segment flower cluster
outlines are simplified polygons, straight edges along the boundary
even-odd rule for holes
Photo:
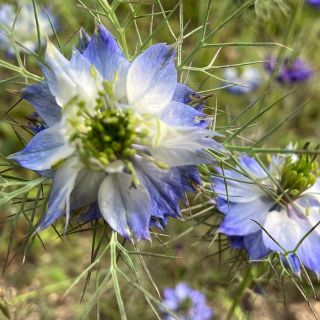
[[[213,310],[207,305],[205,296],[203,293],[192,288],[185,283],[181,283],[177,284],[175,288],[166,288],[163,293],[164,298],[163,301],[163,306],[169,310],[173,312],[178,316],[180,320],[208,320],[212,319],[213,315]],[[164,320],[173,320],[174,318],[164,311]]]
[[[319,172],[315,159],[307,155],[298,156],[288,155],[286,156],[275,156],[267,168],[249,156],[240,157],[238,165],[235,169],[225,169],[217,168],[218,175],[213,178],[213,187],[217,196],[216,200],[217,208],[224,214],[224,218],[220,226],[219,231],[229,236],[233,247],[246,249],[251,259],[260,259],[266,256],[271,251],[279,253],[285,263],[290,265],[295,272],[299,272],[302,265],[316,273],[320,273],[320,183]]]
[[[228,68],[224,70],[223,76],[225,80],[225,85],[228,85],[227,90],[232,94],[236,95],[240,95],[247,94],[257,89],[259,85],[261,80],[261,76],[259,72],[256,68],[251,67],[247,67],[240,74],[236,68]]]
[[[265,70],[271,74],[275,72],[276,76],[275,77],[276,81],[282,84],[292,84],[302,82],[307,80],[312,77],[313,73],[310,67],[302,60],[298,58],[293,60],[286,58],[279,64],[276,58],[270,56],[264,63]]]
[[[320,8],[320,0],[307,0],[307,3],[313,6]]]
[[[79,34],[79,42],[70,59],[65,58],[52,43],[48,42],[45,58],[45,65],[41,66],[45,79],[42,83],[29,86],[22,91],[22,98],[34,105],[35,112],[28,117],[29,125],[35,135],[23,150],[9,157],[23,166],[51,178],[53,182],[46,213],[38,226],[38,232],[54,223],[59,217],[66,216],[66,227],[70,218],[81,210],[80,220],[85,222],[102,218],[117,232],[130,240],[150,239],[150,227],[165,228],[169,217],[181,218],[179,202],[186,201],[185,192],[194,192],[201,181],[197,164],[213,164],[214,160],[207,150],[223,152],[223,148],[214,139],[218,134],[209,129],[212,120],[203,111],[203,98],[186,85],[177,81],[177,72],[174,62],[175,52],[172,47],[164,44],[153,45],[131,61],[123,54],[114,37],[100,24],[91,38],[83,29]],[[235,169],[217,169],[218,175],[213,178],[213,189],[216,194],[216,206],[224,215],[219,231],[229,237],[233,246],[246,249],[251,259],[261,259],[271,252],[276,252],[298,272],[302,265],[315,272],[320,273],[320,260],[317,254],[320,241],[320,178],[315,159],[307,155],[296,157],[288,155],[274,157],[267,169],[250,156],[241,156]],[[248,68],[239,76],[235,69],[229,68],[225,74],[226,81],[233,84],[229,89],[234,94],[245,94],[258,86],[260,76],[256,69]],[[286,60],[277,77],[277,81],[291,83],[310,76],[310,69],[303,70],[301,60],[296,60],[292,65]],[[276,61],[270,60],[267,67],[270,72],[275,70]],[[176,292],[192,292],[184,284]]]
[[[38,45],[38,36],[33,4],[31,3],[24,3],[23,1],[18,11],[15,9],[14,5],[6,4],[2,4],[0,7],[0,23],[2,26],[2,30],[0,30],[0,48],[11,55],[15,53],[8,33],[12,33],[14,39],[18,45],[17,48],[22,52],[26,53],[36,50]],[[41,42],[45,44],[46,37],[53,34],[52,26],[57,27],[57,19],[50,14],[50,12],[44,9],[37,9],[37,16],[40,30]]]
[[[207,128],[211,121],[201,110],[203,106],[201,97],[184,84],[177,82],[177,73],[174,63],[175,51],[170,45],[158,44],[152,46],[132,61],[125,58],[114,37],[100,24],[91,39],[82,29],[80,33],[78,48],[73,51],[71,59],[67,59],[49,41],[46,52],[46,66],[42,66],[45,82],[27,87],[21,96],[33,105],[38,115],[43,121],[43,126],[25,148],[10,157],[22,166],[52,177],[53,183],[47,211],[37,230],[46,228],[65,213],[67,225],[70,217],[70,212],[86,208],[87,212],[81,218],[86,221],[103,217],[112,228],[128,239],[150,239],[149,226],[164,227],[168,217],[180,217],[179,200],[185,200],[185,191],[195,191],[195,186],[201,183],[196,165],[213,162],[206,149],[220,149],[220,145],[212,138],[218,135]]]

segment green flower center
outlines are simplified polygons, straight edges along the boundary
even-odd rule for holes
[[[312,186],[316,181],[316,180],[319,175],[318,165],[314,158],[312,158],[308,155],[303,155],[295,162],[292,158],[288,158],[285,162],[280,181],[282,189],[279,193],[285,192],[291,197],[295,198]]]
[[[142,138],[143,136],[135,131],[136,120],[131,110],[126,110],[122,111],[118,110],[107,110],[100,113],[95,117],[86,119],[86,126],[91,129],[82,137],[83,148],[86,157],[89,156],[99,159],[102,164],[107,165],[111,162],[120,159],[131,157],[137,152],[132,146],[133,143],[137,142],[138,138]]]
[[[136,144],[143,144],[144,140],[148,136],[148,131],[143,125],[140,117],[136,115],[131,109],[122,109],[114,107],[110,107],[110,104],[106,97],[106,92],[101,92],[100,96],[96,102],[97,102],[93,116],[88,113],[83,102],[77,102],[78,109],[77,118],[69,120],[74,130],[70,140],[76,144],[81,159],[88,167],[93,168],[97,167],[97,169],[104,167],[117,160],[128,160],[135,155],[137,151],[133,145]]]
[[[192,309],[193,304],[192,299],[188,297],[184,299],[183,299],[180,304],[178,308],[177,312],[182,314],[183,315],[187,315],[190,309],[191,307]]]

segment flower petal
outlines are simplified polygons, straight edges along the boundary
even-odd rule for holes
[[[243,237],[243,243],[245,248],[247,249],[250,259],[255,260],[260,259],[266,256],[270,251],[265,245],[263,241],[262,235],[262,231],[260,230],[256,232]]]
[[[54,97],[50,91],[48,86],[44,81],[43,83],[30,86],[26,88],[22,91],[22,98],[26,100],[33,105],[36,111],[39,115],[45,122],[49,126],[51,126],[60,120],[61,116],[61,107],[57,105],[56,101]]]
[[[270,249],[276,252],[280,252],[284,253],[280,246],[284,248],[287,251],[293,250],[303,236],[303,231],[301,226],[294,219],[290,218],[285,210],[279,211],[273,211],[268,214],[263,226],[266,231],[263,231],[263,240],[266,246]]]
[[[152,46],[134,60],[129,68],[127,80],[127,95],[129,104],[134,106],[138,112],[143,113],[156,114],[160,114],[172,99],[176,87],[177,79],[177,72],[173,60],[175,53],[172,47],[162,44],[158,44]]]
[[[57,105],[64,106],[70,102],[73,98],[78,97],[78,99],[84,101],[87,105],[91,105],[93,101],[95,101],[98,96],[99,86],[97,84],[101,82],[101,78],[98,72],[93,72],[94,68],[88,60],[81,55],[78,51],[74,50],[71,61],[67,60],[52,43],[48,42],[46,53],[46,62],[50,69],[42,65],[42,70],[44,74],[51,92],[55,96]]]
[[[160,117],[162,121],[171,126],[201,127],[204,128],[208,127],[211,120],[207,118],[208,116],[194,108],[182,103],[173,101],[164,109]]]
[[[116,72],[120,78],[119,82],[125,81],[124,77],[127,69],[129,65],[129,62],[124,56],[116,41],[109,31],[103,26],[99,25],[96,33],[92,37],[87,47],[83,52],[83,56],[87,58],[97,69],[105,80],[114,81]]]
[[[150,217],[150,200],[146,191],[142,187],[134,188],[132,185],[131,176],[126,174],[110,174],[103,180],[98,193],[98,200],[101,214],[111,227],[123,236],[130,239],[134,236],[139,240],[142,239],[150,239],[149,227]]]
[[[196,166],[182,166],[177,168],[181,176],[182,185],[185,192],[195,192],[196,190],[196,186],[201,186],[202,184],[201,178],[198,170]]]
[[[242,170],[243,170],[253,178],[255,179],[260,178],[265,178],[267,177],[267,173],[255,159],[249,156],[242,156],[240,157],[239,158],[239,162]]]
[[[152,216],[163,219],[167,215],[175,217],[180,217],[179,200],[185,200],[184,189],[181,180],[181,173],[177,170],[174,169],[170,170],[166,170],[160,169],[148,161],[141,159],[135,162],[135,166],[139,179],[148,192],[150,196],[152,206],[151,212]]]
[[[40,231],[44,229],[53,223],[57,219],[65,213],[66,213],[66,227],[69,219],[70,205],[70,195],[74,187],[77,176],[82,166],[79,162],[77,158],[73,157],[65,161],[59,168],[56,172],[53,178],[53,183],[49,201],[48,205],[48,209],[43,219],[40,223],[37,230]]]
[[[209,163],[213,163],[213,158],[203,149],[208,148],[216,149],[221,147],[217,142],[212,139],[207,137],[216,135],[215,133],[208,130],[188,127],[189,128],[175,127],[169,130],[162,138],[159,147],[150,148],[150,152],[154,158],[163,162],[170,166],[170,167],[191,165]]]
[[[223,177],[214,176],[212,179],[213,183],[213,189],[217,196],[229,202],[240,203],[244,203],[253,201],[258,198],[266,195],[266,193],[260,188],[251,180],[247,177],[233,170],[226,169],[216,168],[219,174],[223,176]]]
[[[85,223],[96,220],[102,218],[102,217],[99,206],[98,201],[96,201],[87,208],[87,210],[79,215],[78,220],[79,221],[83,223]]]
[[[36,170],[45,170],[50,169],[56,164],[60,161],[68,157],[73,153],[75,149],[65,141],[65,138],[61,132],[60,129],[59,123],[49,128],[44,130],[43,130],[34,136],[34,137],[23,150],[10,156],[9,155],[9,159],[15,160],[22,166],[29,169]]]
[[[181,83],[177,83],[176,88],[174,94],[172,98],[173,101],[182,103],[187,105],[191,105],[200,111],[204,108],[204,104],[201,100],[202,96],[194,91],[186,85]]]
[[[230,203],[224,219],[220,226],[219,231],[228,235],[236,235],[238,236],[247,235],[258,231],[262,229],[257,223],[257,222],[261,225],[263,225],[268,214],[270,210],[274,203],[266,198],[258,198],[252,202],[242,203]]]
[[[78,41],[77,46],[76,46],[79,52],[82,53],[86,50],[91,39],[90,37],[85,30],[81,28],[78,34]]]
[[[71,195],[71,206],[72,210],[77,209],[88,206],[97,201],[98,193],[99,188],[101,183],[105,177],[104,173],[96,171],[89,171],[88,169],[84,168],[79,174],[76,181],[74,190]]]
[[[320,236],[317,231],[311,229],[317,224],[319,224],[320,218],[319,208],[311,208],[310,213],[313,217],[312,222],[307,218],[300,218],[296,215],[291,213],[290,217],[283,209],[281,212],[275,211],[271,212],[266,221],[264,227],[268,232],[276,241],[272,240],[270,236],[265,232],[263,232],[263,238],[265,245],[275,252],[280,252],[284,253],[282,249],[278,246],[277,242],[287,251],[293,250],[301,242],[297,250],[296,254],[305,267],[316,272],[320,272]],[[314,219],[317,215],[318,219]]]

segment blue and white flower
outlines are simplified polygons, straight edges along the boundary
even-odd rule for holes
[[[241,73],[237,68],[231,67],[223,70],[223,76],[225,80],[225,85],[227,85],[227,91],[235,95],[242,95],[250,93],[258,88],[261,81],[261,77],[260,73],[257,68],[249,67],[245,68]]]
[[[48,127],[37,134],[23,150],[10,157],[15,160],[22,166],[40,172],[50,170],[54,172],[52,189],[48,205],[48,210],[39,226],[39,230],[46,228],[58,218],[65,214],[68,223],[70,211],[88,207],[89,211],[86,218],[90,220],[102,215],[112,228],[126,238],[149,239],[149,224],[158,226],[165,225],[168,216],[180,217],[179,200],[185,200],[185,191],[194,191],[194,184],[199,183],[199,175],[194,165],[213,161],[205,149],[218,149],[221,145],[211,138],[218,134],[206,129],[211,119],[195,107],[201,108],[201,100],[190,88],[177,82],[177,73],[174,63],[175,52],[172,47],[164,44],[153,45],[131,62],[125,57],[113,37],[101,24],[91,39],[84,31],[80,31],[80,42],[69,61],[49,42],[46,52],[46,66],[41,67],[46,80],[42,83],[30,86],[23,91],[22,97],[33,105],[37,113],[45,122]]]
[[[303,155],[299,156],[274,156],[268,168],[264,169],[256,160],[248,156],[240,156],[239,163],[236,169],[217,169],[220,174],[213,178],[213,188],[216,194],[216,201],[218,210],[225,215],[218,232],[228,235],[234,247],[247,249],[251,259],[261,259],[272,251],[280,254],[285,262],[289,261],[294,271],[299,272],[301,264],[316,273],[320,272],[320,219],[320,181],[316,162],[311,156]]]
[[[8,33],[12,33],[15,41],[16,41],[18,50],[24,53],[28,53],[37,49],[38,45],[38,39],[37,28],[33,6],[31,2],[27,3],[21,2],[18,11],[14,5],[6,4],[0,5],[0,48],[10,54],[14,54],[14,50]],[[52,24],[56,27],[57,20],[44,9],[38,9],[37,12],[42,45],[46,43],[46,37],[54,34],[48,16],[49,15]]]
[[[180,282],[175,288],[166,288],[163,293],[164,298],[163,301],[163,305],[168,309],[173,312],[178,316],[180,320],[208,320],[212,319],[214,313],[212,309],[207,304],[205,295],[201,292],[192,288],[184,282]],[[174,318],[164,311],[164,320],[173,320]]]

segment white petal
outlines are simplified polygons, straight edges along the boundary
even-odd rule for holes
[[[206,163],[213,162],[213,160],[205,150],[208,146],[214,148],[216,142],[212,139],[206,137],[215,135],[212,131],[196,128],[186,128],[182,127],[170,128],[166,130],[162,130],[161,134],[157,133],[160,136],[155,140],[159,140],[155,146],[150,148],[151,153],[154,158],[163,162],[170,166],[180,166]]]
[[[131,176],[126,174],[109,174],[103,181],[99,190],[98,197],[99,207],[102,215],[112,228],[125,237],[130,239],[134,236],[138,239],[149,239],[149,224],[151,215],[150,210],[150,201],[149,196],[144,188],[133,188],[131,180]]]
[[[64,57],[54,45],[49,42],[47,47],[46,56],[46,61],[50,69],[50,70],[45,67],[42,68],[51,92],[55,97],[57,102],[60,106],[64,106],[70,102],[73,98],[77,97],[88,105],[94,107],[95,100],[98,96],[99,86],[102,80],[100,75],[87,59],[86,59],[80,54],[75,51],[70,62]]]
[[[76,181],[74,190],[71,195],[71,204],[73,209],[85,207],[91,204],[97,200],[98,195],[98,191],[100,187],[101,183],[105,177],[104,173],[96,171],[90,171],[87,169],[83,169],[79,174]]]
[[[282,209],[281,211],[273,211],[269,213],[266,219],[265,223],[263,227],[267,232],[263,231],[263,240],[266,246],[270,249],[276,252],[283,252],[281,247],[287,251],[289,250],[293,250],[299,241],[303,236],[303,231],[302,229],[295,220],[290,218],[285,210]]]
[[[148,49],[134,60],[129,68],[127,79],[127,95],[129,104],[135,107],[137,111],[141,113],[160,114],[172,99],[176,87],[177,79],[177,73],[173,61],[174,53],[172,48],[163,44],[157,44]]]

